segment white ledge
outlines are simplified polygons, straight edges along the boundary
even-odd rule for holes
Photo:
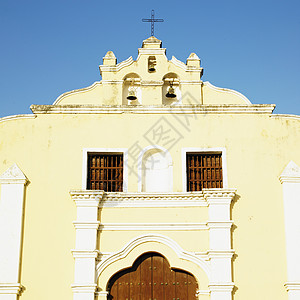
[[[209,258],[209,259],[214,258],[229,258],[231,259],[235,253],[236,252],[232,249],[228,249],[230,250],[209,250],[207,253],[207,254]]]
[[[20,295],[24,289],[24,285],[23,287],[20,283],[0,283],[0,295],[3,294],[11,294]]]
[[[89,284],[91,283],[83,284],[77,284],[75,283],[71,285],[71,287],[74,293],[94,293],[96,291],[97,285],[95,284]]]
[[[100,222],[101,221],[91,222],[83,222],[75,221],[73,222],[75,229],[92,229],[97,230],[99,228]]]
[[[225,105],[212,105],[196,104],[194,105],[178,105],[174,106],[166,105],[149,106],[139,105],[134,106],[130,105],[115,105],[111,106],[105,105],[31,105],[30,108],[34,114],[120,114],[124,113],[139,114],[264,114],[271,115],[276,105],[268,104],[238,105],[231,104]]]
[[[71,250],[72,253],[74,258],[97,258],[99,254],[99,250]]]
[[[283,285],[286,287],[287,291],[294,290],[299,290],[300,292],[300,282],[288,282]]]
[[[227,282],[229,283],[225,282],[223,283],[221,282],[218,282],[214,283],[210,283],[209,286],[211,292],[214,291],[218,292],[219,291],[226,291],[230,292],[232,291],[234,287],[234,283],[232,282]]]

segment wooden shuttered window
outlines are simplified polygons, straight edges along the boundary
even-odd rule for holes
[[[109,192],[123,192],[123,154],[118,154],[88,153],[88,168],[87,189],[94,190],[103,190]]]
[[[200,191],[205,188],[223,188],[222,169],[222,153],[188,153],[186,158],[187,162],[187,191]]]

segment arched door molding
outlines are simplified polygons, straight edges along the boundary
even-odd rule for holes
[[[147,252],[157,252],[167,259],[171,268],[182,269],[194,275],[198,283],[198,288],[201,290],[208,290],[209,280],[211,271],[208,262],[194,253],[183,250],[175,241],[166,236],[158,234],[147,234],[136,237],[126,244],[119,252],[113,253],[107,253],[97,265],[96,270],[96,274],[98,281],[98,286],[100,291],[105,291],[111,277],[120,270],[130,268],[133,264],[136,258]]]

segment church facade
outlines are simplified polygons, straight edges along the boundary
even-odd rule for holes
[[[67,299],[81,300],[132,299],[171,300],[246,300],[250,299],[295,300],[300,298],[300,116],[273,114],[275,105],[253,104],[244,96],[236,91],[216,87],[202,79],[203,70],[197,55],[193,52],[184,63],[173,57],[169,61],[161,42],[153,36],[143,41],[136,60],[131,57],[119,64],[112,50],[105,55],[100,70],[102,80],[86,88],[65,93],[51,105],[31,105],[32,114],[0,118],[0,287],[0,300]]]

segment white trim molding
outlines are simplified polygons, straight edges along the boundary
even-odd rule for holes
[[[22,234],[23,228],[25,187],[28,182],[28,180],[24,174],[18,166],[14,164],[0,176],[1,191],[0,208],[0,300],[16,300],[22,291],[23,288],[20,282],[20,267],[22,263],[21,258],[22,248]]]
[[[300,291],[300,284],[299,282],[297,283],[292,282],[288,282],[283,285],[286,287],[287,291],[294,290]]]
[[[116,192],[107,192],[95,190],[71,190],[70,194],[77,206],[90,206],[109,207],[206,207],[209,205],[225,205],[226,208],[228,204],[230,204],[235,194],[235,189],[228,189],[222,188],[218,189],[205,189],[202,191],[194,192],[150,193],[143,192],[143,193],[135,192],[128,193]],[[210,222],[218,222],[218,218],[217,220],[213,220]],[[225,220],[231,223],[231,220]]]
[[[234,251],[231,247],[231,228],[233,223],[230,219],[230,205],[236,193],[236,189],[228,189],[222,192],[222,189],[204,189],[203,192],[205,198],[208,204],[208,214],[209,240],[210,250],[207,252],[210,260],[210,264],[212,271],[211,281],[209,287],[211,294],[211,300],[231,300],[234,284],[232,281],[232,260]]]
[[[151,243],[155,242],[161,244],[163,244],[167,246],[175,252],[179,259],[186,260],[192,262],[200,267],[204,272],[209,279],[211,274],[211,269],[207,261],[200,257],[194,253],[183,250],[175,241],[168,237],[160,234],[150,233],[152,234],[147,234],[136,237],[127,243],[120,251],[112,253],[104,256],[102,260],[97,264],[97,277],[99,277],[104,270],[114,263],[119,261],[126,257],[136,248],[146,243]],[[134,256],[128,267],[132,265],[134,261],[137,257]],[[172,261],[169,261],[171,265],[172,265]]]
[[[87,176],[88,158],[88,154],[91,153],[100,153],[123,154],[123,192],[127,192],[128,186],[128,148],[83,148],[82,151],[83,156],[82,157],[82,189],[86,190],[87,186]]]
[[[73,286],[74,300],[88,300],[96,296],[101,299],[105,299],[107,283],[113,274],[118,270],[130,267],[137,257],[148,251],[156,251],[166,257],[172,267],[181,268],[192,273],[196,277],[203,295],[210,295],[210,300],[231,300],[233,287],[232,276],[232,259],[234,251],[231,247],[231,228],[233,223],[230,219],[230,204],[235,195],[235,189],[207,189],[197,192],[171,193],[107,193],[103,191],[92,191],[88,190],[70,191],[71,196],[77,207],[77,219],[74,223],[76,231],[76,248],[72,251],[75,262],[75,282]],[[98,211],[99,207],[154,207],[187,206],[191,205],[208,207],[208,218],[207,223],[100,223]],[[154,231],[209,230],[209,250],[205,252],[190,252],[183,249],[171,238],[157,233],[148,233],[134,238],[128,242],[118,252],[100,252],[96,248],[96,241],[98,233],[102,231],[141,231],[139,230]],[[96,290],[90,288],[98,281],[98,289]]]
[[[76,232],[76,246],[72,253],[75,261],[74,282],[72,286],[74,300],[95,300],[95,293],[97,286],[95,279],[95,272],[96,260],[99,254],[97,247],[98,230],[100,223],[98,220],[98,213],[99,205],[104,193],[103,191],[93,191],[95,197],[85,197],[77,198],[72,197],[77,207],[77,220],[73,222]]]
[[[222,164],[223,184],[223,188],[226,189],[228,188],[227,167],[227,163],[226,148],[224,147],[200,148],[202,147],[190,147],[186,148],[182,148],[182,155],[181,159],[182,163],[182,189],[185,193],[187,190],[187,174],[186,157],[187,153],[221,153],[222,155]]]
[[[17,296],[21,295],[21,294],[25,288],[19,283],[0,283],[0,298],[1,300],[12,299],[17,299]]]
[[[288,294],[290,300],[300,299],[300,255],[299,257],[300,249],[300,221],[299,217],[300,205],[300,168],[294,161],[290,161],[283,171],[279,178],[282,185],[284,208],[285,229],[286,239],[287,270],[287,279],[288,283],[285,284]]]

